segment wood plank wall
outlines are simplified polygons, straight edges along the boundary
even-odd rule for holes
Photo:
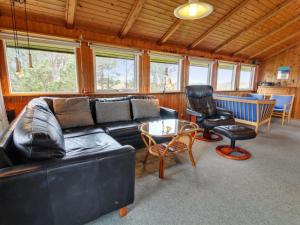
[[[294,109],[294,118],[300,119],[300,45],[296,46],[283,52],[263,62],[260,66],[258,81],[266,81],[278,83],[277,77],[277,70],[279,66],[291,66],[291,73],[289,79],[283,85],[291,87],[296,87],[296,95]]]

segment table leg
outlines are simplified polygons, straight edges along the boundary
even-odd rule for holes
[[[192,149],[189,149],[188,153],[189,153],[190,160],[193,166],[195,167],[196,165],[196,163],[193,156]]]
[[[149,149],[147,147],[147,152],[145,158],[143,162],[145,164],[146,163],[150,153],[149,154]]]
[[[159,178],[163,179],[164,177],[164,157],[160,157],[159,168]]]

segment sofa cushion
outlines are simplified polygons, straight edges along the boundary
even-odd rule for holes
[[[65,138],[66,154],[67,155],[63,158],[65,159],[72,158],[80,156],[86,156],[100,152],[110,151],[114,149],[119,149],[121,146],[118,142],[108,135],[104,133],[100,132],[101,133],[96,133],[84,134]]]
[[[133,115],[133,119],[148,118],[155,117],[159,117],[160,115],[160,110],[159,103],[158,99],[131,99],[132,109]]]
[[[85,126],[94,125],[94,122],[91,114],[90,105],[88,97],[78,97],[76,98],[58,98],[53,100],[53,106],[55,114],[63,129],[68,128]]]
[[[27,105],[26,108],[39,108],[47,111],[52,112],[47,102],[47,101],[42,98],[36,98],[32,99]]]
[[[133,121],[127,121],[125,122],[114,122],[101,124],[101,126],[105,131],[107,133],[113,137],[115,138],[118,137],[128,136],[138,134],[140,134],[139,127],[140,123]]]
[[[129,100],[126,100],[122,101],[103,102],[97,101],[96,104],[96,111],[97,123],[115,122],[118,121],[127,121],[131,120],[130,104]]]
[[[64,129],[63,132],[64,138],[76,137],[88,134],[101,133],[105,133],[105,131],[101,128],[98,126],[85,126],[87,127],[82,127],[72,128]]]
[[[157,97],[153,95],[129,95],[128,98],[131,99],[157,99]]]
[[[64,140],[61,128],[58,122],[48,106],[41,101],[36,104],[36,100],[33,100],[27,107],[24,113],[18,122],[15,128],[13,135],[13,139],[17,150],[27,159],[39,160],[43,159],[60,158],[65,155],[65,149]]]

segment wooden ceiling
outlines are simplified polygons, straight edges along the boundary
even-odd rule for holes
[[[266,59],[298,43],[300,39],[300,0],[204,0],[213,5],[215,9],[213,13],[207,17],[199,20],[189,21],[183,21],[176,18],[173,14],[173,10],[179,5],[188,1],[186,0],[27,0],[27,8],[30,20],[41,20],[64,24],[69,28],[78,28],[82,27],[86,29],[95,30],[105,33],[116,35],[122,38],[131,37],[155,42],[160,45],[171,44],[191,49],[232,56],[239,56],[251,59]],[[10,0],[0,0],[0,15],[10,15]]]

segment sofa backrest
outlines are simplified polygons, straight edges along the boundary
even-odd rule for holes
[[[28,159],[25,159],[23,154],[19,151],[15,143],[14,138],[15,129],[18,127],[22,129],[23,124],[19,124],[24,122],[24,119],[28,121],[29,118],[26,118],[26,112],[29,110],[33,110],[34,108],[39,109],[47,110],[49,113],[53,113],[50,108],[48,101],[44,100],[44,98],[35,98],[30,101],[15,120],[11,123],[9,128],[4,135],[0,141],[0,166],[4,167],[11,166],[19,164],[21,164],[28,161]],[[25,137],[25,139],[31,137],[28,133],[24,133]],[[26,123],[23,128],[26,129],[30,129]],[[24,139],[20,140],[21,142],[25,140]],[[42,125],[41,129],[42,129],[44,128]],[[37,127],[37,129],[40,129],[40,128]],[[28,113],[27,116],[28,117]]]
[[[253,97],[257,99],[258,100],[264,100],[265,98],[266,97],[262,94],[254,93],[248,93],[247,97],[248,96],[249,97]]]
[[[232,111],[234,114],[235,119],[243,121],[256,122],[264,121],[265,120],[269,118],[270,118],[274,108],[275,102],[276,101],[268,100],[257,100],[256,98],[252,97],[229,96],[225,96],[217,95],[214,97],[217,107],[223,108]]]

